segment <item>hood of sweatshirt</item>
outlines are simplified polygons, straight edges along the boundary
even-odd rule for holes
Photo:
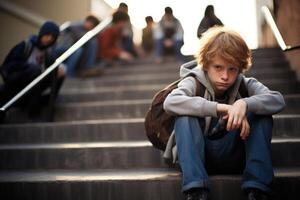
[[[184,64],[180,67],[180,78],[184,78],[193,74],[201,84],[203,84],[208,92],[211,96],[214,101],[215,99],[215,93],[207,75],[207,74],[197,62],[198,61],[194,60]],[[229,104],[233,104],[235,100],[237,97],[240,98],[240,96],[238,93],[239,87],[242,80],[243,82],[244,75],[240,74],[239,74],[235,82],[228,90],[229,100]]]

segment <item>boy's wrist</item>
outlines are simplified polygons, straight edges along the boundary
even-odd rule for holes
[[[226,115],[230,107],[230,105],[226,104],[222,104],[218,103],[217,106],[217,114],[220,115]]]

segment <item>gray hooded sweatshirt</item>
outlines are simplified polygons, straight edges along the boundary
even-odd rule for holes
[[[215,100],[215,94],[206,73],[202,70],[201,66],[197,65],[196,61],[192,61],[181,66],[180,73],[180,77],[185,79],[178,83],[178,88],[175,89],[169,94],[164,102],[164,110],[170,114],[175,115],[180,115],[200,117],[205,118],[205,127],[204,134],[207,134],[209,129],[212,117],[218,117],[217,112],[217,103]],[[272,115],[281,112],[285,106],[284,98],[279,92],[270,90],[260,82],[253,78],[246,78],[243,74],[239,74],[233,86],[229,89],[228,94],[229,97],[228,104],[233,104],[238,99],[242,99],[238,92],[241,81],[244,81],[246,87],[249,95],[249,97],[243,98],[247,105],[247,112],[262,115]],[[173,160],[176,155],[174,151],[174,147],[175,141],[173,132],[170,138],[166,149],[164,157],[170,158],[171,150],[173,150]],[[196,92],[196,84],[195,77],[204,85],[205,89],[204,97],[195,96]],[[189,75],[194,74],[195,78]]]

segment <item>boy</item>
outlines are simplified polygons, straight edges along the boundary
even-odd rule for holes
[[[154,45],[153,34],[153,28],[155,23],[154,22],[152,16],[148,16],[145,18],[146,24],[147,24],[145,28],[143,28],[142,33],[142,46],[145,52],[149,55],[153,50]]]
[[[272,115],[281,111],[285,105],[284,99],[279,92],[271,91],[265,86],[253,78],[247,78],[241,74],[251,66],[251,53],[245,42],[238,33],[223,27],[216,27],[206,32],[201,39],[200,50],[197,56],[197,67],[190,69],[191,62],[181,67],[181,76],[186,77],[178,84],[178,88],[174,90],[169,94],[164,103],[164,109],[168,112],[177,116],[174,127],[176,143],[178,150],[179,163],[183,173],[183,191],[187,200],[200,200],[208,199],[208,177],[207,172],[220,173],[232,173],[244,170],[242,188],[247,194],[248,199],[267,199],[273,177],[273,170],[271,160],[270,151],[272,132]],[[196,96],[196,78],[205,88],[204,97]],[[186,76],[193,73],[194,77]]]
[[[54,62],[50,52],[52,46],[54,45],[59,34],[59,27],[54,22],[46,21],[39,30],[39,34],[31,36],[28,40],[24,41],[15,46],[9,53],[2,64],[1,70],[1,74],[5,83],[1,95],[1,104],[5,103],[25,87],[45,70],[49,66]],[[51,77],[49,76],[43,80],[36,86],[23,98],[29,110],[29,116],[32,117],[37,116],[41,102],[41,95],[44,90],[51,86]],[[55,90],[56,96],[64,79],[64,68],[60,66],[57,72],[58,80]]]

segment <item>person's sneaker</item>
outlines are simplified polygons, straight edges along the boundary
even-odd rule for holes
[[[209,193],[207,189],[201,188],[194,188],[192,189],[191,189],[186,192],[185,193],[185,200],[207,200],[209,199],[208,196]]]
[[[248,190],[247,193],[247,199],[250,200],[267,200],[269,199],[267,195],[268,194],[266,194],[262,191],[258,189],[254,188],[252,188]]]

